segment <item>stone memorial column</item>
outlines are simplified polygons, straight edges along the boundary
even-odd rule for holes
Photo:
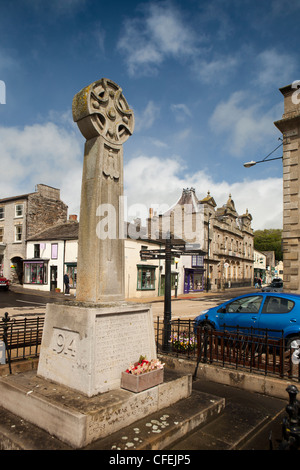
[[[73,118],[86,140],[85,146],[82,182],[77,273],[77,300],[94,302],[117,301],[124,299],[124,250],[122,201],[123,191],[123,144],[133,132],[134,126],[134,114],[130,109],[120,87],[112,81],[107,79],[101,79],[86,87],[74,96],[72,109],[73,113]]]
[[[134,124],[134,116],[123,95],[121,88],[109,79],[101,79],[80,91],[73,99],[73,118],[86,140],[85,145],[81,194],[81,204],[79,226],[79,243],[76,299],[57,303],[47,304],[45,322],[38,369],[38,375],[77,390],[89,396],[115,389],[120,387],[121,373],[125,370],[142,355],[150,359],[156,359],[156,350],[152,312],[150,305],[124,302],[124,248],[122,195],[123,197],[123,144],[133,132]]]

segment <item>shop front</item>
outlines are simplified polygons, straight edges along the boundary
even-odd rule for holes
[[[184,277],[184,293],[197,292],[202,291],[204,290],[205,282],[205,272],[204,268],[185,268]]]
[[[48,284],[48,278],[47,274],[48,270],[48,264],[49,260],[41,259],[37,260],[23,260],[24,274],[24,284],[32,284],[43,285]]]

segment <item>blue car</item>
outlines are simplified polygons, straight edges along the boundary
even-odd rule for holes
[[[294,339],[300,339],[300,295],[284,293],[261,292],[241,296],[234,298],[208,310],[202,311],[200,315],[195,318],[195,327],[207,325],[210,328],[219,331],[224,330],[224,323],[227,329],[241,327],[265,329],[280,330],[276,332],[270,332],[270,336],[277,338],[281,338],[283,329],[283,335],[287,342],[287,348]]]

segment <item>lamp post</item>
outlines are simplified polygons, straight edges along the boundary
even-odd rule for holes
[[[283,142],[280,143],[282,144],[280,144],[272,151],[262,160],[258,161],[253,161],[253,160],[249,162],[244,163],[244,167],[248,168],[253,166],[259,163],[267,162],[280,159],[283,159],[283,156],[272,158],[268,159],[269,156],[274,153],[277,149],[283,145]],[[281,138],[277,139],[280,140],[281,140]]]
[[[259,163],[268,162],[274,160],[283,159],[283,156],[279,157],[273,158],[267,160],[263,159],[265,160],[257,161],[252,161],[244,163],[244,167],[248,168],[253,166]]]

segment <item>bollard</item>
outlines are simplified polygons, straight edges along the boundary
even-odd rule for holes
[[[300,404],[297,398],[298,390],[295,385],[289,385],[286,390],[289,395],[289,402],[286,407],[286,411],[288,416],[284,417],[282,425],[282,441],[279,446],[277,450],[298,450],[300,447]]]

